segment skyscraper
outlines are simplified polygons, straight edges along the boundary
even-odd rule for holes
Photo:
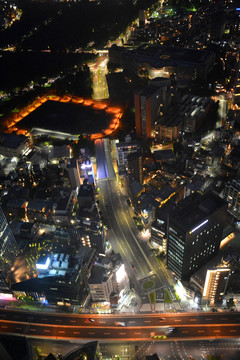
[[[237,215],[239,216],[240,212],[240,183],[239,179],[233,179],[225,184],[225,187],[223,193],[223,197],[228,203],[229,209]]]
[[[135,153],[131,153],[127,156],[126,163],[127,179],[128,183],[133,182],[131,181],[136,181],[142,184],[143,182],[143,163],[142,154],[139,152],[133,152]]]
[[[170,213],[168,220],[167,253],[167,266],[182,280],[189,280],[189,277],[200,268],[219,251],[219,247],[227,217],[227,203],[218,196],[213,193],[207,193],[203,195],[194,194],[179,202],[177,208]]]
[[[152,132],[154,128],[154,123],[159,115],[161,107],[164,107],[169,100],[168,93],[170,85],[170,80],[168,79],[157,78],[152,84],[148,86],[139,92],[135,94],[134,98],[135,106],[135,121],[137,138],[138,137],[150,138],[152,136]]]
[[[8,291],[9,289],[8,285],[9,281],[9,275],[14,261],[16,257],[18,248],[17,243],[10,227],[5,216],[1,207],[0,208],[0,291]]]

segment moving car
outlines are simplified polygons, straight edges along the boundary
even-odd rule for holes
[[[114,322],[114,325],[119,326],[126,326],[126,323],[124,322]]]
[[[85,320],[86,323],[95,322],[95,320],[91,318]]]

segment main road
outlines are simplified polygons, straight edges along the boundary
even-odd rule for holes
[[[100,190],[99,192],[100,206],[104,214],[104,218],[107,220],[107,224],[110,229],[108,236],[115,252],[120,253],[125,265],[128,274],[134,284],[135,289],[141,297],[145,297],[146,293],[142,286],[142,279],[152,279],[155,287],[151,290],[163,289],[167,289],[174,302],[173,306],[179,308],[178,302],[170,284],[171,280],[164,266],[158,263],[154,255],[146,243],[141,237],[134,221],[131,215],[129,207],[126,200],[126,196],[122,192],[115,175],[112,164],[110,150],[108,144],[108,140],[99,140],[95,143],[98,173],[98,178],[97,182]]]
[[[167,334],[167,339],[171,340],[176,339],[208,338],[227,337],[239,337],[240,333],[240,314],[235,312],[221,313],[199,313],[147,314],[135,315],[131,314],[101,315],[85,315],[80,315],[52,313],[41,313],[12,310],[0,309],[0,332],[5,333],[12,333],[26,336],[54,338],[75,339],[121,340],[152,341],[155,336],[159,336]],[[168,332],[169,327],[174,327],[175,330],[171,333]]]

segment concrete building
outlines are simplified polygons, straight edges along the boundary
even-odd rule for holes
[[[113,258],[99,257],[94,266],[91,276],[88,281],[89,285],[92,302],[98,302],[104,303],[106,302],[110,304],[111,298],[117,297],[118,300],[117,303],[120,303],[123,298],[130,288],[129,284],[129,280],[123,264],[119,254],[115,254]]]
[[[54,200],[52,207],[52,219],[54,223],[55,224],[59,226],[66,226],[70,224],[70,219],[73,207],[77,197],[76,190],[73,190],[69,191],[69,189],[65,189],[63,188],[59,193],[59,197]]]
[[[0,250],[1,254],[0,259],[0,292],[9,292],[10,277],[9,279],[10,272],[17,254],[18,248],[17,243],[11,229],[3,212],[0,206],[0,234],[1,232]]]
[[[0,154],[4,156],[9,158],[18,157],[23,154],[28,148],[28,138],[22,135],[11,134],[5,133],[0,133]]]
[[[214,64],[215,59],[215,55],[213,51],[201,50],[195,50],[190,48],[162,45],[158,46],[154,45],[145,44],[134,50],[127,50],[124,48],[113,47],[109,49],[109,61],[111,62],[118,63],[121,67],[129,70],[137,74],[143,67],[148,71],[150,80],[159,77],[169,78],[171,74],[175,74],[178,86],[183,87],[189,86],[193,82],[198,79],[205,81],[209,72]]]
[[[207,270],[203,293],[203,297],[205,301],[209,302],[210,305],[219,304],[221,304],[226,290],[230,273],[230,269],[226,267],[218,267],[216,268]]]
[[[158,219],[156,219],[151,225],[151,236],[150,240],[153,247],[157,248],[161,251],[164,251],[165,254],[167,250],[167,227],[165,222]]]
[[[67,169],[69,177],[70,185],[73,190],[78,190],[81,184],[81,180],[80,165],[81,167],[80,161],[75,159],[71,159],[71,162],[68,164]]]
[[[206,97],[193,96],[189,95],[184,95],[180,101],[180,107],[179,111],[180,115],[184,118],[183,123],[183,129],[185,132],[192,133],[196,132],[199,128],[203,121],[205,117],[208,113],[212,106],[214,102],[214,101]]]
[[[143,184],[143,158],[141,153],[139,152],[135,152],[129,154],[126,159],[126,163],[127,179],[128,183],[130,183],[134,181],[138,182],[141,184]]]
[[[228,203],[228,207],[230,211],[234,213],[237,217],[240,217],[240,183],[239,179],[234,179],[226,183],[223,193],[223,197]]]
[[[70,157],[70,146],[68,145],[56,146],[50,145],[52,146],[48,146],[48,157],[49,161],[51,161],[55,159],[57,160],[62,159],[66,159],[67,161]]]
[[[179,116],[164,116],[157,120],[155,127],[155,138],[160,141],[166,141],[173,142],[173,141],[178,139],[182,128],[182,118]]]
[[[159,80],[158,85],[150,85],[134,95],[135,111],[135,119],[136,131],[137,137],[149,138],[153,136],[154,124],[156,120],[159,115],[161,108],[163,108],[168,100],[167,95],[170,84],[168,79],[161,83]]]
[[[93,228],[90,223],[88,231],[81,229],[77,229],[77,234],[79,238],[79,240],[82,246],[96,249],[99,254],[105,254],[105,233],[102,227],[98,229],[94,228]],[[94,231],[97,230],[99,231]]]
[[[228,250],[225,252],[220,252],[217,256],[213,258],[209,261],[202,267],[190,277],[190,283],[191,287],[195,290],[196,296],[200,298],[202,305],[206,304],[212,306],[217,304],[221,304],[227,287],[229,278],[231,271],[231,267],[234,266],[230,248],[229,249],[229,255]]]
[[[30,221],[33,221],[45,223],[49,221],[51,218],[51,216],[52,202],[47,200],[31,200],[28,202],[27,209],[27,216]]]
[[[125,172],[125,168],[127,156],[131,153],[138,152],[141,150],[140,144],[136,141],[132,141],[130,140],[129,142],[125,141],[126,142],[120,142],[116,144],[117,154],[118,171],[120,175],[124,173]]]
[[[225,10],[222,10],[218,9],[218,11],[214,11],[211,16],[210,33],[211,40],[221,40],[224,33],[225,25],[225,20],[226,14]]]
[[[223,231],[227,218],[227,203],[218,196],[213,193],[205,193],[203,196],[195,193],[179,202],[175,209],[169,214],[168,223],[167,254],[167,265],[176,275],[181,280],[189,280],[190,276],[200,268],[208,261],[218,253]]]
[[[176,157],[175,154],[172,149],[168,149],[170,150],[158,150],[154,151],[154,157],[156,162],[161,164],[164,163],[173,163],[176,161]]]
[[[70,248],[66,251],[51,253],[49,252],[40,256],[36,265],[36,270],[39,272],[38,277],[12,284],[12,289],[15,295],[20,295],[31,296],[38,300],[46,300],[48,303],[62,305],[66,304],[71,305],[82,305],[86,299],[89,291],[87,284],[89,274],[96,258],[96,250],[83,248],[83,254],[80,249],[75,255]],[[89,252],[86,254],[86,249]]]

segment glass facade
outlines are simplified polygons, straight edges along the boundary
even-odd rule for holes
[[[8,224],[7,220],[2,210],[2,208],[0,208],[0,290],[8,290],[8,288],[7,284],[9,280],[9,276],[11,269],[12,266],[16,257],[18,248],[17,243],[10,227]]]
[[[183,235],[179,234],[177,231],[170,227],[169,229],[168,238],[168,266],[174,271],[177,276],[181,277],[183,268],[184,250],[185,246],[184,242],[183,238],[184,239]]]

